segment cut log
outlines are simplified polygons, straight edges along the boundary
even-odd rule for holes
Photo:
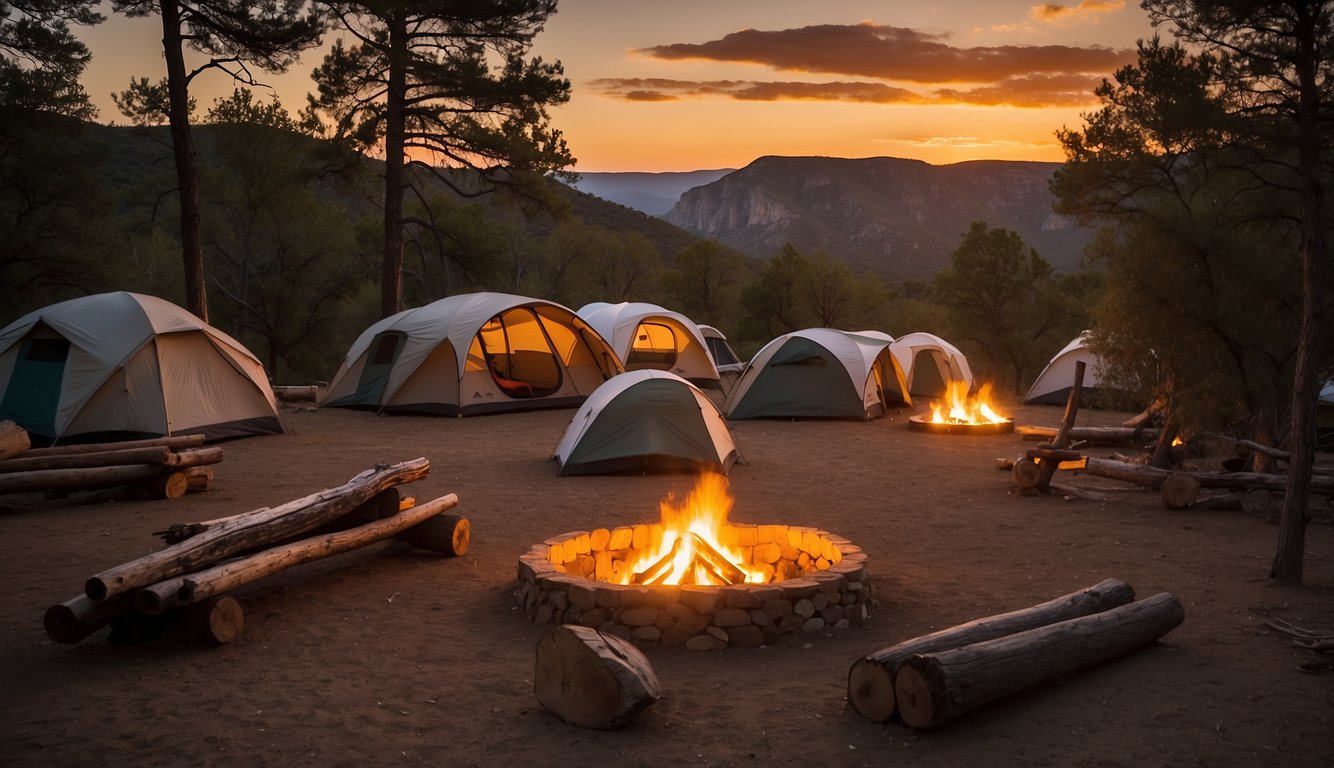
[[[1249,472],[1208,472],[1177,470],[1198,479],[1203,488],[1223,488],[1240,490],[1255,489],[1283,492],[1286,487],[1286,475]],[[1146,465],[1089,457],[1083,472],[1151,487],[1159,487],[1173,472]],[[1312,476],[1310,491],[1325,495],[1334,495],[1334,476]]]
[[[1132,588],[1120,579],[1107,579],[1092,586],[1031,607],[979,619],[906,641],[874,652],[854,662],[849,669],[847,699],[853,709],[868,719],[878,722],[888,721],[896,712],[895,678],[899,667],[912,656],[986,641],[1077,617],[1096,613],[1131,602],[1135,598]]]
[[[92,444],[63,445],[31,449],[25,453],[25,457],[66,455],[92,453],[145,447],[160,446],[175,450],[180,450],[204,446],[205,438],[203,434],[186,435]]]
[[[1192,475],[1182,472],[1173,472],[1162,482],[1161,493],[1165,507],[1174,510],[1181,510],[1191,507],[1197,500],[1201,486],[1200,481]]]
[[[276,507],[234,517],[207,530],[149,555],[107,570],[92,577],[85,584],[85,594],[95,600],[100,600],[206,567],[239,553],[251,552],[274,542],[283,541],[339,517],[370,499],[386,488],[427,476],[430,464],[424,457],[409,462],[379,467],[359,474],[343,485],[301,498]]]
[[[1275,509],[1274,496],[1270,491],[1262,489],[1252,489],[1243,494],[1240,501],[1240,510],[1265,519],[1275,518]]]
[[[146,483],[144,487],[153,499],[175,499],[183,497],[188,492],[189,480],[183,472],[171,471],[162,474]]]
[[[914,655],[902,662],[895,679],[895,692],[902,720],[913,729],[937,727],[970,710],[1048,680],[1114,659],[1150,644],[1182,623],[1185,614],[1179,601],[1170,593],[1160,593],[1144,600],[995,639],[952,649]]]
[[[95,602],[83,594],[49,607],[43,616],[43,625],[47,634],[53,641],[66,644],[77,643],[124,614],[135,610],[135,602],[132,595],[124,595],[117,599]]]
[[[1073,427],[1069,430],[1068,437],[1073,442],[1082,442],[1092,445],[1122,444],[1128,442],[1153,441],[1157,439],[1158,433],[1157,429],[1138,429],[1126,427]],[[1015,433],[1026,439],[1035,440],[1050,440],[1056,437],[1060,428],[1037,426],[1015,426]]]
[[[288,544],[277,546],[199,571],[165,579],[138,590],[136,600],[139,610],[148,614],[160,613],[173,605],[192,604],[301,564],[343,553],[399,534],[408,528],[456,506],[458,502],[457,494],[448,495],[389,517],[339,532],[315,536]]]
[[[26,472],[30,471],[145,464],[166,465],[172,449],[161,446],[146,447],[77,454],[68,454],[49,456],[38,456],[26,455],[21,457],[0,461],[0,473]]]
[[[197,466],[184,469],[183,472],[187,479],[187,491],[191,493],[206,491],[210,486],[214,478],[214,471],[211,466]]]
[[[428,550],[449,556],[461,556],[467,553],[470,543],[470,524],[467,518],[451,515],[437,515],[413,526],[404,532],[401,537],[414,547]]]
[[[566,722],[579,727],[599,729],[615,729],[627,724],[661,697],[661,686],[647,658],[627,640],[579,625],[564,625],[554,629],[539,641],[536,652],[535,695],[544,708]]]
[[[223,458],[223,448],[216,446],[184,450],[170,454],[166,462],[167,467],[183,468],[220,463]]]
[[[187,612],[187,618],[192,636],[199,640],[216,644],[224,644],[239,636],[244,625],[244,613],[238,601],[230,596],[222,596],[209,599],[191,606]]]
[[[2,420],[0,424],[0,459],[7,459],[22,454],[30,449],[31,445],[30,438],[26,430],[10,420]]]
[[[1036,462],[1028,458],[1023,458],[1013,463],[1012,474],[1016,487],[1023,491],[1037,489],[1041,481],[1041,470]]]
[[[317,385],[281,385],[272,387],[275,398],[282,402],[316,402],[319,389]]]
[[[66,493],[73,491],[94,489],[147,482],[162,474],[163,468],[159,465],[139,464],[133,465],[43,470],[11,473],[0,475],[0,494],[42,491]]]

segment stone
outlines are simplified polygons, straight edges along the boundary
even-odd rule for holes
[[[822,631],[827,626],[824,620],[818,617],[813,617],[808,619],[802,624],[801,628],[803,632],[810,633]]]
[[[640,626],[633,629],[631,633],[632,639],[643,642],[658,642],[662,635],[662,630],[655,626]]]
[[[712,613],[719,603],[720,598],[718,590],[714,588],[691,586],[681,587],[680,596],[680,602],[698,613],[705,614]]]
[[[807,620],[809,618],[816,614],[816,609],[811,599],[807,598],[802,598],[793,604],[793,612]]]
[[[709,625],[709,620],[704,616],[697,614],[691,614],[678,618],[672,628],[688,635],[695,635],[705,630]]]
[[[687,649],[693,651],[714,651],[721,650],[727,647],[727,641],[713,636],[709,634],[700,634],[689,638],[685,644]]]
[[[784,615],[793,613],[793,605],[790,601],[779,598],[767,601],[762,608],[769,617],[775,621]]]
[[[742,626],[751,624],[751,618],[748,611],[740,608],[723,608],[713,615],[713,623],[718,627],[731,627]]]
[[[645,627],[655,625],[660,615],[659,609],[651,606],[641,606],[622,609],[616,617],[619,622],[631,627]]]
[[[568,594],[570,604],[586,610],[596,607],[597,603],[597,588],[590,584],[572,584],[569,589]]]
[[[764,644],[764,634],[760,627],[752,625],[730,627],[727,631],[729,645],[736,647],[758,647]]]

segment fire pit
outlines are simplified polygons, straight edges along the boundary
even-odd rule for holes
[[[661,522],[569,532],[537,544],[519,558],[517,600],[533,622],[578,624],[621,636],[643,645],[680,646],[700,650],[761,646],[793,633],[845,628],[865,621],[871,590],[865,567],[866,556],[848,540],[829,532],[803,526],[734,524],[725,521],[731,505],[722,476],[706,474],[681,506],[664,500]]]
[[[908,418],[909,430],[934,434],[957,435],[994,435],[1012,433],[1014,428],[1013,420],[996,412],[990,403],[990,385],[981,386],[976,396],[968,396],[965,382],[951,381],[947,384],[945,402],[932,402],[932,416],[918,415]]]

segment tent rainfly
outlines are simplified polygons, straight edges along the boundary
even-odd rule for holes
[[[0,419],[10,419],[44,442],[86,442],[202,433],[210,440],[282,432],[276,401],[261,363],[242,344],[175,304],[156,297],[127,292],[110,292],[65,301],[31,312],[0,330]]]
[[[726,473],[738,457],[735,441],[720,412],[699,388],[671,372],[640,370],[616,376],[599,387],[576,412],[552,455],[560,464],[559,475],[586,475],[648,470],[671,471],[710,469]]]
[[[966,357],[959,349],[936,335],[924,332],[913,332],[900,337],[894,341],[890,348],[906,375],[909,393],[913,396],[929,398],[943,398],[949,381],[963,381],[967,390],[972,388],[973,376]]]
[[[766,418],[821,418],[869,420],[885,415],[889,407],[899,400],[910,403],[905,378],[883,335],[868,335],[823,328],[813,328],[786,334],[771,341],[755,355],[728,396],[724,410],[731,419]]]
[[[609,342],[622,361],[626,371],[643,370],[665,370],[699,384],[719,382],[719,374],[710,355],[704,338],[693,321],[683,315],[651,303],[637,302],[606,303],[597,302],[583,306],[577,313]]]
[[[623,371],[616,353],[595,330],[568,308],[553,302],[509,294],[486,292],[456,295],[382,319],[365,330],[352,345],[328,389],[322,405],[368,409],[381,412],[463,415],[578,405],[603,382]]]
[[[1089,392],[1099,388],[1098,359],[1086,344],[1089,332],[1085,330],[1055,355],[1033,383],[1023,399],[1025,405],[1064,405],[1067,401],[1073,384],[1076,362],[1085,362],[1085,375],[1082,386],[1082,391]]]

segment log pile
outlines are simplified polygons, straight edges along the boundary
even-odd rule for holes
[[[860,714],[878,723],[897,719],[916,729],[939,726],[970,710],[1038,684],[1122,656],[1149,645],[1184,621],[1184,611],[1176,598],[1165,592],[1137,602],[1129,585],[1110,578],[1091,587],[1035,606],[978,620],[899,643],[864,656],[849,668],[847,701]]]
[[[170,543],[163,549],[92,575],[85,583],[83,593],[47,609],[43,624],[52,641],[75,644],[110,623],[113,627],[112,638],[159,634],[175,615],[184,616],[196,636],[219,644],[237,636],[244,621],[240,604],[225,592],[304,563],[336,555],[393,537],[451,556],[464,555],[471,537],[468,519],[442,514],[458,505],[458,497],[452,493],[423,504],[400,503],[397,485],[427,476],[429,461],[421,459],[365,470],[344,484],[271,508],[262,508],[218,520],[178,525],[157,533]],[[413,535],[414,528],[430,523],[423,535]]]
[[[92,500],[127,499],[145,496],[160,499],[176,499],[190,492],[207,490],[213,478],[212,465],[223,461],[222,447],[205,447],[203,434],[92,444],[29,448],[26,432],[17,440],[10,421],[0,424],[0,437],[8,448],[0,460],[0,495],[44,491],[48,496],[63,497],[75,492],[88,492]]]

